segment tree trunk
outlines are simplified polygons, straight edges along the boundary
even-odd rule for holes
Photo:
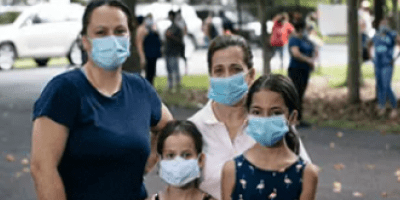
[[[273,0],[258,0],[258,6],[259,4],[258,12],[261,25],[261,38],[263,62],[263,74],[265,75],[271,73],[271,69],[270,62],[273,55],[273,48],[270,43],[270,36],[267,31],[267,27],[266,22],[267,22],[267,18],[266,14],[270,12],[267,11],[271,11],[273,6]]]
[[[400,23],[398,11],[398,0],[392,0],[392,7],[393,11],[392,9],[394,19],[395,27],[392,27],[397,31],[395,32],[399,32],[400,31],[400,27],[399,23]]]
[[[377,22],[384,17],[385,13],[384,12],[384,8],[386,4],[386,0],[374,0],[374,8],[375,18],[374,22]],[[374,28],[377,29],[378,29],[379,24],[375,24],[377,23],[373,24]]]
[[[347,75],[348,89],[348,100],[350,104],[352,104],[360,102],[360,62],[361,64],[360,55],[361,44],[359,35],[358,16],[357,6],[358,4],[358,0],[347,1],[348,11],[348,36],[349,40],[348,47],[348,71]]]
[[[136,26],[135,24],[133,32],[131,34],[131,49],[130,47],[131,52],[131,56],[127,58],[126,62],[123,64],[122,68],[124,71],[131,72],[136,73],[134,72],[139,72],[141,71],[140,66],[140,61],[138,52],[136,48],[135,38],[136,34]],[[134,21],[136,21],[135,16],[135,10],[136,0],[123,0],[124,3],[129,7],[132,12],[132,16],[134,19]]]

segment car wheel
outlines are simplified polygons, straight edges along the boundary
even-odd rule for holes
[[[83,64],[82,51],[80,47],[79,43],[76,39],[71,46],[70,52],[68,54],[68,59],[71,65],[81,65]]]
[[[16,58],[16,52],[14,46],[10,43],[5,43],[0,46],[0,69],[7,70],[8,70],[12,69]]]
[[[35,61],[38,65],[38,67],[46,67],[49,60],[49,58],[43,58],[39,59],[35,59]]]

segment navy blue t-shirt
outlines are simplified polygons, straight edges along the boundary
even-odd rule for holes
[[[161,102],[156,92],[148,82],[138,75],[123,73],[121,90],[111,97],[107,97],[98,92],[90,83],[82,71],[78,69],[64,73],[53,78],[44,89],[41,95],[34,105],[33,120],[41,116],[45,116],[69,128],[69,133],[65,151],[58,167],[59,172],[64,184],[68,200],[121,200],[146,198],[147,194],[143,184],[143,177],[145,165],[150,152],[150,127],[156,125],[161,117]]]
[[[393,60],[393,54],[394,48],[396,44],[396,39],[397,35],[396,32],[390,31],[384,35],[384,36],[379,33],[375,34],[372,40],[374,44],[375,52],[375,65],[379,67],[379,66],[383,66],[390,65],[392,60]]]
[[[299,39],[301,38],[295,37],[291,37],[289,41],[289,50],[290,48],[295,46],[299,47],[299,50],[304,56],[311,57],[309,58],[313,57],[314,50],[314,46],[312,43],[312,42],[305,38]],[[310,70],[310,65],[305,62],[299,60],[291,55],[290,63],[289,64],[289,68],[294,68],[301,69]],[[292,54],[290,50],[290,54]]]

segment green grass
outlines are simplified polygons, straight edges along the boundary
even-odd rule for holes
[[[347,36],[344,36],[341,35],[337,36],[324,36],[323,39],[324,43],[327,44],[347,44]]]
[[[37,65],[33,58],[24,58],[22,59],[17,59],[15,63],[14,64],[14,68],[21,69],[26,69],[33,68],[37,67]],[[62,57],[58,58],[51,58],[48,63],[48,66],[55,66],[64,65],[68,65],[69,63],[68,59],[65,57]]]

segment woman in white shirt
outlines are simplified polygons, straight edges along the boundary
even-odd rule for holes
[[[190,118],[188,119],[196,124],[203,136],[204,144],[203,150],[206,155],[206,159],[205,166],[203,170],[203,180],[200,185],[200,189],[217,199],[221,199],[221,173],[224,163],[243,153],[255,144],[254,140],[244,132],[245,128],[245,120],[248,116],[244,106],[246,96],[248,89],[255,79],[255,70],[253,67],[253,56],[250,48],[245,39],[240,36],[234,35],[220,36],[213,40],[209,47],[207,58],[210,77],[210,88],[208,96],[210,100],[207,105]],[[298,139],[298,143],[292,143],[293,147],[297,147],[304,161],[311,161],[300,140]],[[290,135],[287,137],[294,137],[296,136]]]

